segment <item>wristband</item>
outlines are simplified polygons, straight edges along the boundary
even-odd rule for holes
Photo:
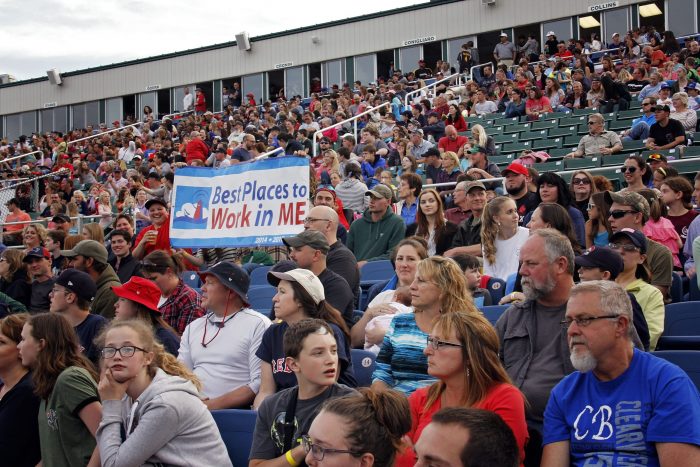
[[[290,466],[295,467],[299,466],[301,464],[295,460],[292,455],[292,451],[290,450],[286,452],[285,456],[286,460]]]

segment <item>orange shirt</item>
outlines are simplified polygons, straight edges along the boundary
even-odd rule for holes
[[[14,222],[31,221],[30,215],[25,212],[20,210],[17,214],[8,213],[5,219],[5,223]],[[5,232],[15,232],[20,231],[24,228],[26,224],[17,224],[13,225],[5,225],[4,228]]]

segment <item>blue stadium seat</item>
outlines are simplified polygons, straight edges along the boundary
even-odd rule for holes
[[[255,286],[250,288],[248,292],[248,296],[250,307],[255,310],[261,309],[262,310],[270,310],[272,307],[272,299],[277,292],[277,288],[267,285]]]
[[[491,296],[492,303],[498,304],[501,299],[504,295],[506,288],[506,282],[501,279],[491,277],[488,282],[486,288],[489,292]]]
[[[248,466],[248,457],[252,446],[253,436],[256,420],[257,412],[250,410],[229,409],[225,410],[215,410],[211,412],[227,449],[230,460],[234,466]]]
[[[375,361],[377,356],[374,353],[360,349],[351,349],[351,355],[353,366],[354,375],[359,387],[369,387],[372,383],[372,376],[376,365]]]
[[[192,288],[197,289],[201,287],[202,283],[201,279],[196,271],[185,271],[181,273],[181,278],[184,284],[185,284]]]
[[[384,281],[391,278],[395,272],[394,268],[389,260],[382,260],[378,261],[372,261],[365,264],[360,270],[360,276],[361,282],[378,281]]]
[[[250,274],[250,286],[255,286],[268,285],[267,278],[267,274],[271,267],[272,266],[261,266],[252,270]]]
[[[665,307],[664,331],[658,342],[657,349],[662,350],[700,350],[700,302],[681,302],[679,303],[671,303]]]
[[[700,352],[688,350],[676,350],[674,351],[661,351],[653,352],[653,355],[668,361],[680,367],[690,378],[700,391]]]
[[[362,310],[354,310],[353,313],[353,322],[356,323],[361,319],[364,313]]]
[[[507,310],[510,305],[493,305],[491,306],[486,306],[481,309],[483,313],[485,318],[494,325],[503,313]]]

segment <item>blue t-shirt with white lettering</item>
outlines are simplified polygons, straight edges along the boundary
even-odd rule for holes
[[[647,353],[635,349],[629,369],[613,381],[601,382],[591,372],[585,373],[575,372],[567,376],[553,389],[544,414],[544,426],[543,445],[562,441],[570,441],[571,466],[625,466],[630,465],[659,466],[659,461],[654,442],[684,443],[700,445],[700,396],[696,387],[689,378],[679,367]]]

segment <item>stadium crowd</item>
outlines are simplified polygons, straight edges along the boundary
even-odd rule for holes
[[[20,177],[39,177],[39,193],[19,181],[7,203],[0,258],[0,454],[4,466],[232,465],[210,410],[253,408],[258,414],[250,456],[250,466],[344,465],[557,466],[574,465],[700,465],[700,395],[684,371],[652,354],[662,334],[673,273],[697,280],[693,253],[700,251],[700,219],[691,201],[700,201],[700,173],[692,183],[673,169],[663,153],[627,156],[623,166],[625,187],[616,192],[609,180],[579,169],[568,184],[557,172],[537,173],[531,162],[547,156],[529,151],[502,170],[489,159],[498,153],[487,126],[470,123],[470,116],[522,117],[534,121],[554,112],[594,109],[587,117],[589,131],[567,158],[617,154],[632,140],[641,140],[652,151],[684,148],[697,125],[700,48],[694,39],[681,46],[669,30],[662,35],[650,28],[613,36],[606,46],[600,39],[560,41],[550,33],[542,50],[533,35],[514,45],[504,33],[492,56],[495,61],[465,83],[445,81],[432,94],[422,89],[404,106],[405,94],[452,73],[446,61],[430,67],[421,59],[415,71],[392,70],[374,83],[347,83],[317,90],[307,101],[298,96],[255,105],[256,95],[243,96],[237,82],[223,89],[224,112],[212,113],[201,90],[184,94],[185,114],[158,119],[152,111],[96,128],[28,135],[2,143],[0,164],[7,184]],[[286,156],[309,158],[311,193],[304,231],[276,247],[172,249],[169,234],[172,189],[177,170],[188,165],[221,168],[249,162],[279,147]],[[264,265],[276,293],[267,311],[250,308],[251,274]],[[499,301],[509,306],[493,326],[479,309],[495,303],[485,286],[491,278],[515,282],[515,290]],[[366,263],[390,260],[395,273],[362,295],[359,275]],[[371,386],[359,388],[351,352],[359,347],[377,355]],[[643,105],[639,117],[621,133],[605,130],[605,113],[627,110],[633,98]],[[480,61],[473,44],[462,46],[458,71],[465,72]],[[332,125],[388,102],[360,118],[357,140],[350,124]],[[198,272],[203,285],[192,288],[182,278],[186,270]]]

